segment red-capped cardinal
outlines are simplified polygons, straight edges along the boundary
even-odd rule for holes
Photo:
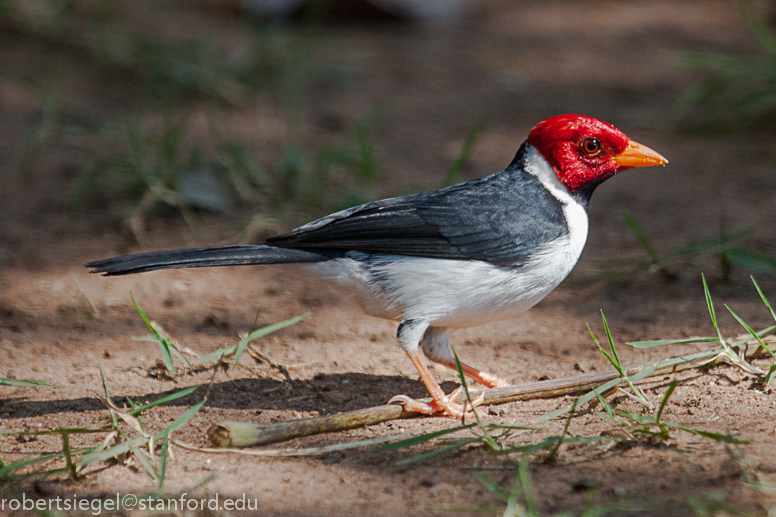
[[[612,125],[587,116],[568,114],[550,118],[534,126],[509,166],[502,172],[439,190],[376,201],[341,211],[259,244],[222,246],[151,252],[86,263],[93,273],[120,275],[172,268],[290,263],[303,263],[316,274],[353,286],[365,299],[367,313],[399,322],[397,338],[415,366],[433,399],[428,405],[400,394],[391,400],[403,403],[405,410],[429,414],[439,411],[458,418],[464,409],[454,401],[461,388],[446,396],[420,357],[419,347],[429,360],[456,369],[447,329],[477,326],[526,311],[553,290],[573,269],[583,250],[588,231],[587,205],[595,188],[613,175],[631,168],[667,164],[665,157],[630,139]],[[489,387],[507,385],[502,379],[463,364],[464,374]]]

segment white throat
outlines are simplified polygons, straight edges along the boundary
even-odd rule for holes
[[[562,203],[564,212],[567,222],[569,234],[569,252],[575,264],[581,254],[585,244],[588,232],[588,216],[585,207],[571,195],[566,187],[560,180],[552,167],[536,148],[527,144],[524,170],[539,179],[555,198]]]

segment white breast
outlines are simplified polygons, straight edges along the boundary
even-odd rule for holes
[[[499,267],[485,262],[390,256],[372,257],[369,267],[365,267],[359,254],[310,266],[317,273],[355,287],[363,296],[367,312],[378,317],[397,320],[407,318],[428,320],[431,325],[458,328],[477,326],[525,311],[537,303],[556,287],[571,271],[580,257],[587,237],[588,220],[585,208],[569,194],[548,163],[534,148],[529,146],[525,170],[537,177],[563,205],[564,213],[568,222],[568,234],[540,247],[522,268]]]

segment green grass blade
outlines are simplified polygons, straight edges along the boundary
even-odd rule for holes
[[[162,359],[168,372],[172,376],[174,376],[174,367],[171,353],[169,344],[166,339],[159,339],[158,343]]]
[[[647,341],[626,342],[625,344],[635,348],[644,349],[677,344],[684,344],[708,342],[719,342],[719,337],[698,337],[696,338],[674,339],[670,339]]]
[[[188,409],[169,426],[154,437],[154,441],[158,441],[168,437],[170,433],[176,431],[185,425],[199,410],[205,403],[207,399],[203,399],[202,401]]]
[[[558,439],[552,448],[549,452],[548,456],[548,460],[554,461],[557,455],[558,450],[562,444],[574,415],[579,403],[579,398],[576,398],[572,403],[562,432]]]
[[[435,449],[419,455],[399,461],[395,464],[400,465],[406,465],[419,462],[443,453],[483,440],[483,437],[479,436],[475,436],[457,441],[450,445],[441,448]]]
[[[643,367],[636,373],[630,378],[631,382],[635,383],[647,377],[657,368],[657,364],[650,364]]]
[[[502,429],[525,430],[529,430],[533,431],[546,430],[546,427],[540,427],[528,426],[520,424],[491,423],[486,426],[490,429]]]
[[[501,455],[517,453],[517,452],[524,453],[533,454],[549,447],[553,446],[560,440],[561,436],[552,436],[537,444],[530,444],[521,446],[506,448],[499,451],[495,451],[493,454]],[[600,442],[622,441],[623,437],[597,436],[590,437],[578,436],[566,436],[563,440],[564,443],[571,444],[586,444]]]
[[[227,357],[235,353],[238,345],[234,345],[227,347],[223,348],[210,353],[204,356],[199,357],[192,361],[193,364],[203,364],[211,361],[218,360],[222,356]]]
[[[109,389],[103,372],[100,365],[99,369],[102,383],[105,395],[107,401],[111,401]],[[109,408],[109,412],[111,417],[112,426],[116,431],[118,428],[118,420],[115,413],[112,408]]]
[[[34,388],[41,387],[50,387],[55,388],[56,386],[52,383],[48,381],[31,379],[22,379],[0,378],[0,386],[28,387]]]
[[[603,393],[615,387],[623,381],[623,378],[619,377],[604,384],[587,394],[581,397],[579,397],[577,407],[584,405],[595,397],[596,397],[596,391],[599,393]],[[570,411],[572,405],[569,405],[544,414],[532,420],[537,423],[553,419]]]
[[[186,368],[191,368],[192,366],[191,362],[187,358],[180,350],[175,342],[168,339],[167,341],[169,345],[171,352],[174,353],[177,358],[184,364]]]
[[[655,419],[656,424],[660,425],[660,418],[667,402],[674,391],[677,384],[677,382],[674,378],[671,382],[663,398],[660,403]]]
[[[613,340],[607,320],[602,310],[601,309],[601,314],[607,338],[612,354],[612,356],[616,362],[616,366],[617,370],[621,373],[621,375],[625,376],[624,372],[621,365]]]
[[[478,426],[481,430],[486,443],[494,450],[498,450],[500,448],[495,440],[491,437],[489,432],[482,422],[473,404],[464,373],[459,359],[454,350],[453,353],[457,371],[468,402],[475,417]]]
[[[168,341],[165,336],[161,335],[157,328],[152,324],[146,314],[136,301],[130,292],[131,299],[134,305],[149,329],[153,332],[157,339],[164,364],[170,375],[174,375],[174,370],[172,358]]]
[[[156,481],[158,485],[158,475],[154,466],[150,459],[141,449],[137,448],[133,448],[131,451],[135,460],[142,466],[148,476],[150,477],[152,481]]]
[[[529,464],[527,454],[524,453],[520,458],[518,464],[516,485],[519,481],[519,485],[522,490],[524,496],[527,513],[527,517],[539,517],[539,511],[534,489],[530,477]],[[513,490],[513,494],[517,495],[515,490]],[[515,497],[515,503],[517,502]]]
[[[740,2],[739,4],[752,30],[765,51],[773,57],[776,57],[776,36],[765,21],[761,17],[757,15],[750,2]]]
[[[162,494],[163,490],[163,486],[166,478],[166,473],[167,463],[169,448],[169,437],[165,437],[163,440],[160,453],[160,464],[158,476],[157,494]]]
[[[773,325],[766,328],[756,332],[757,336],[761,337],[761,338],[772,332],[776,329],[776,325]],[[730,348],[735,348],[739,347],[752,340],[748,336],[732,343]]]
[[[192,393],[201,386],[200,385],[196,385],[187,388],[152,402],[135,408],[130,413],[131,415],[136,416],[144,411],[154,407],[186,396]]]
[[[103,450],[88,453],[80,457],[77,463],[78,467],[84,467],[95,463],[99,463],[106,460],[114,458],[131,450],[147,443],[148,437],[140,436],[121,443]]]
[[[610,418],[616,422],[618,422],[618,419],[612,407],[603,397],[597,390],[594,390],[595,395],[606,412]]]
[[[727,344],[724,339],[718,326],[715,311],[709,289],[704,274],[702,274],[702,278],[705,296],[709,313],[714,327],[717,333],[718,339],[721,345],[726,349],[728,348]]]
[[[771,313],[772,317],[776,320],[776,313],[772,307],[769,301],[765,296],[760,287],[752,275],[750,277],[758,292],[763,302]]]
[[[476,478],[490,491],[505,502],[509,501],[510,493],[504,487],[491,478],[486,474],[484,472],[475,470],[473,473]]]
[[[24,469],[24,468],[49,461],[64,456],[64,452],[56,452],[58,453],[47,454],[31,459],[26,459],[3,466],[0,470],[0,480],[6,479],[9,474],[18,470]]]
[[[429,433],[382,445],[374,449],[375,452],[386,452],[414,446],[425,442],[435,438],[473,427],[476,423],[467,424]]]
[[[619,371],[618,365],[615,361],[603,348],[600,344],[596,337],[589,326],[587,325],[588,330],[591,337],[599,349],[599,350],[615,368]]]
[[[759,343],[762,348],[776,358],[776,354],[767,347],[762,340],[755,331],[726,304],[724,305],[727,309],[734,317],[750,334]]]
[[[662,425],[678,429],[715,441],[734,444],[746,444],[751,443],[747,440],[741,439],[734,436],[710,432],[702,431],[679,424],[668,422],[662,422],[661,425]]]
[[[693,338],[671,339],[648,341],[627,342],[626,344],[635,348],[643,349],[676,344],[682,344],[705,343],[709,342],[718,343],[719,341],[719,337],[695,337]],[[773,325],[757,332],[757,335],[761,337],[774,330],[776,330],[776,325]],[[749,338],[745,338],[745,339],[737,341],[730,345],[733,349],[751,340]]]
[[[767,387],[771,385],[774,381],[776,378],[776,363],[772,364],[774,365],[771,365],[763,381],[763,384]]]
[[[247,337],[241,340],[237,346],[235,353],[234,366],[236,366],[241,356],[250,342],[254,340],[286,327],[297,323],[303,320],[308,314],[303,315],[299,316],[252,331]]]
[[[772,275],[776,275],[776,259],[767,255],[740,248],[731,248],[727,250],[727,257],[733,265],[740,267],[754,273],[759,273]]]

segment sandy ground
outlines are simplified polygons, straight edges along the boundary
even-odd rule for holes
[[[482,116],[487,121],[462,180],[503,169],[533,123],[558,112],[581,112],[603,118],[670,159],[668,168],[628,172],[598,189],[590,206],[591,229],[586,252],[568,281],[527,314],[493,325],[454,332],[451,339],[461,359],[516,383],[610,369],[588,335],[586,323],[602,338],[599,310],[604,310],[626,365],[703,349],[701,345],[636,351],[622,344],[627,341],[714,334],[703,297],[701,271],[707,275],[725,336],[743,332],[722,305],[724,301],[756,329],[772,324],[744,270],[736,269],[725,283],[716,257],[692,257],[675,265],[678,278],[670,282],[654,272],[639,272],[605,284],[592,281],[601,260],[645,255],[619,213],[627,208],[663,252],[717,233],[722,215],[729,229],[756,227],[741,245],[774,255],[774,177],[772,130],[753,130],[733,135],[703,135],[680,129],[669,116],[670,104],[700,75],[678,65],[682,51],[748,52],[759,48],[745,23],[729,2],[491,2],[469,23],[457,28],[340,28],[325,33],[313,54],[319,62],[357,71],[341,88],[323,88],[304,103],[302,129],[307,143],[318,147],[333,137],[321,121],[336,117],[347,129],[380,103],[385,111],[373,134],[381,180],[370,193],[375,198],[439,185],[468,131]],[[48,379],[58,387],[39,389],[0,387],[0,428],[12,431],[107,425],[109,415],[95,395],[101,391],[100,366],[117,404],[127,395],[147,402],[187,386],[209,383],[212,370],[169,379],[159,374],[157,345],[131,338],[148,333],[130,300],[130,290],[149,315],[184,345],[202,354],[235,343],[239,333],[249,330],[258,309],[262,326],[309,312],[305,321],[255,342],[262,354],[290,368],[290,384],[274,369],[245,356],[236,369],[217,373],[207,404],[175,437],[194,445],[207,446],[206,428],[224,419],[267,423],[380,405],[399,392],[422,398],[426,391],[395,340],[395,324],[365,316],[345,291],[307,277],[295,267],[254,267],[163,272],[118,279],[87,275],[83,262],[140,249],[104,207],[67,211],[65,195],[74,178],[90,164],[82,150],[106,145],[102,136],[66,135],[34,159],[22,152],[23,131],[41,117],[41,100],[20,85],[19,78],[51,68],[48,81],[66,100],[120,122],[140,95],[133,87],[122,93],[88,67],[54,66],[72,59],[66,51],[6,33],[0,37],[0,166],[0,377]],[[733,434],[751,443],[734,447],[678,431],[666,442],[613,446],[563,446],[555,463],[533,455],[530,470],[542,515],[583,510],[587,487],[595,487],[594,505],[617,501],[630,510],[652,505],[651,515],[692,515],[687,499],[725,493],[725,503],[761,516],[776,505],[774,498],[744,485],[753,476],[775,478],[776,398],[732,366],[657,378],[643,385],[650,400],[659,401],[672,377],[680,381],[663,418],[707,431]],[[197,492],[258,499],[262,515],[371,515],[466,514],[484,506],[505,507],[472,473],[478,468],[509,488],[514,478],[518,455],[494,456],[481,447],[466,448],[406,467],[395,462],[430,447],[387,453],[359,449],[316,457],[282,459],[196,453],[174,448],[164,491],[178,495],[212,474],[215,478]],[[102,465],[75,482],[64,477],[5,484],[3,494],[104,496],[153,492],[157,485],[136,466]],[[196,241],[179,219],[151,218],[143,248],[156,249],[229,241],[239,215],[201,217]],[[264,99],[250,107],[225,114],[239,138],[271,153],[286,136],[281,112]],[[280,447],[303,448],[448,427],[455,422],[437,417],[394,421],[360,429],[293,440]],[[485,422],[528,424],[535,417],[572,401],[569,397],[507,404],[480,411]],[[62,449],[57,437],[22,438],[0,436],[3,461]],[[583,408],[567,430],[574,436],[610,436],[615,426],[595,413],[601,407]],[[198,393],[150,411],[143,421],[151,431],[161,430],[202,396]],[[542,431],[511,439],[535,442],[562,431],[564,419],[555,419]],[[192,137],[205,132],[205,106],[190,104]],[[457,386],[454,372],[434,369],[447,392]],[[776,280],[763,274],[757,280],[771,299],[776,298]],[[219,19],[214,29],[228,34],[235,22]],[[97,444],[96,437],[77,437],[73,446]],[[623,406],[639,412],[639,405],[615,393]],[[284,227],[300,222],[292,214]],[[202,12],[191,23],[204,24]]]

